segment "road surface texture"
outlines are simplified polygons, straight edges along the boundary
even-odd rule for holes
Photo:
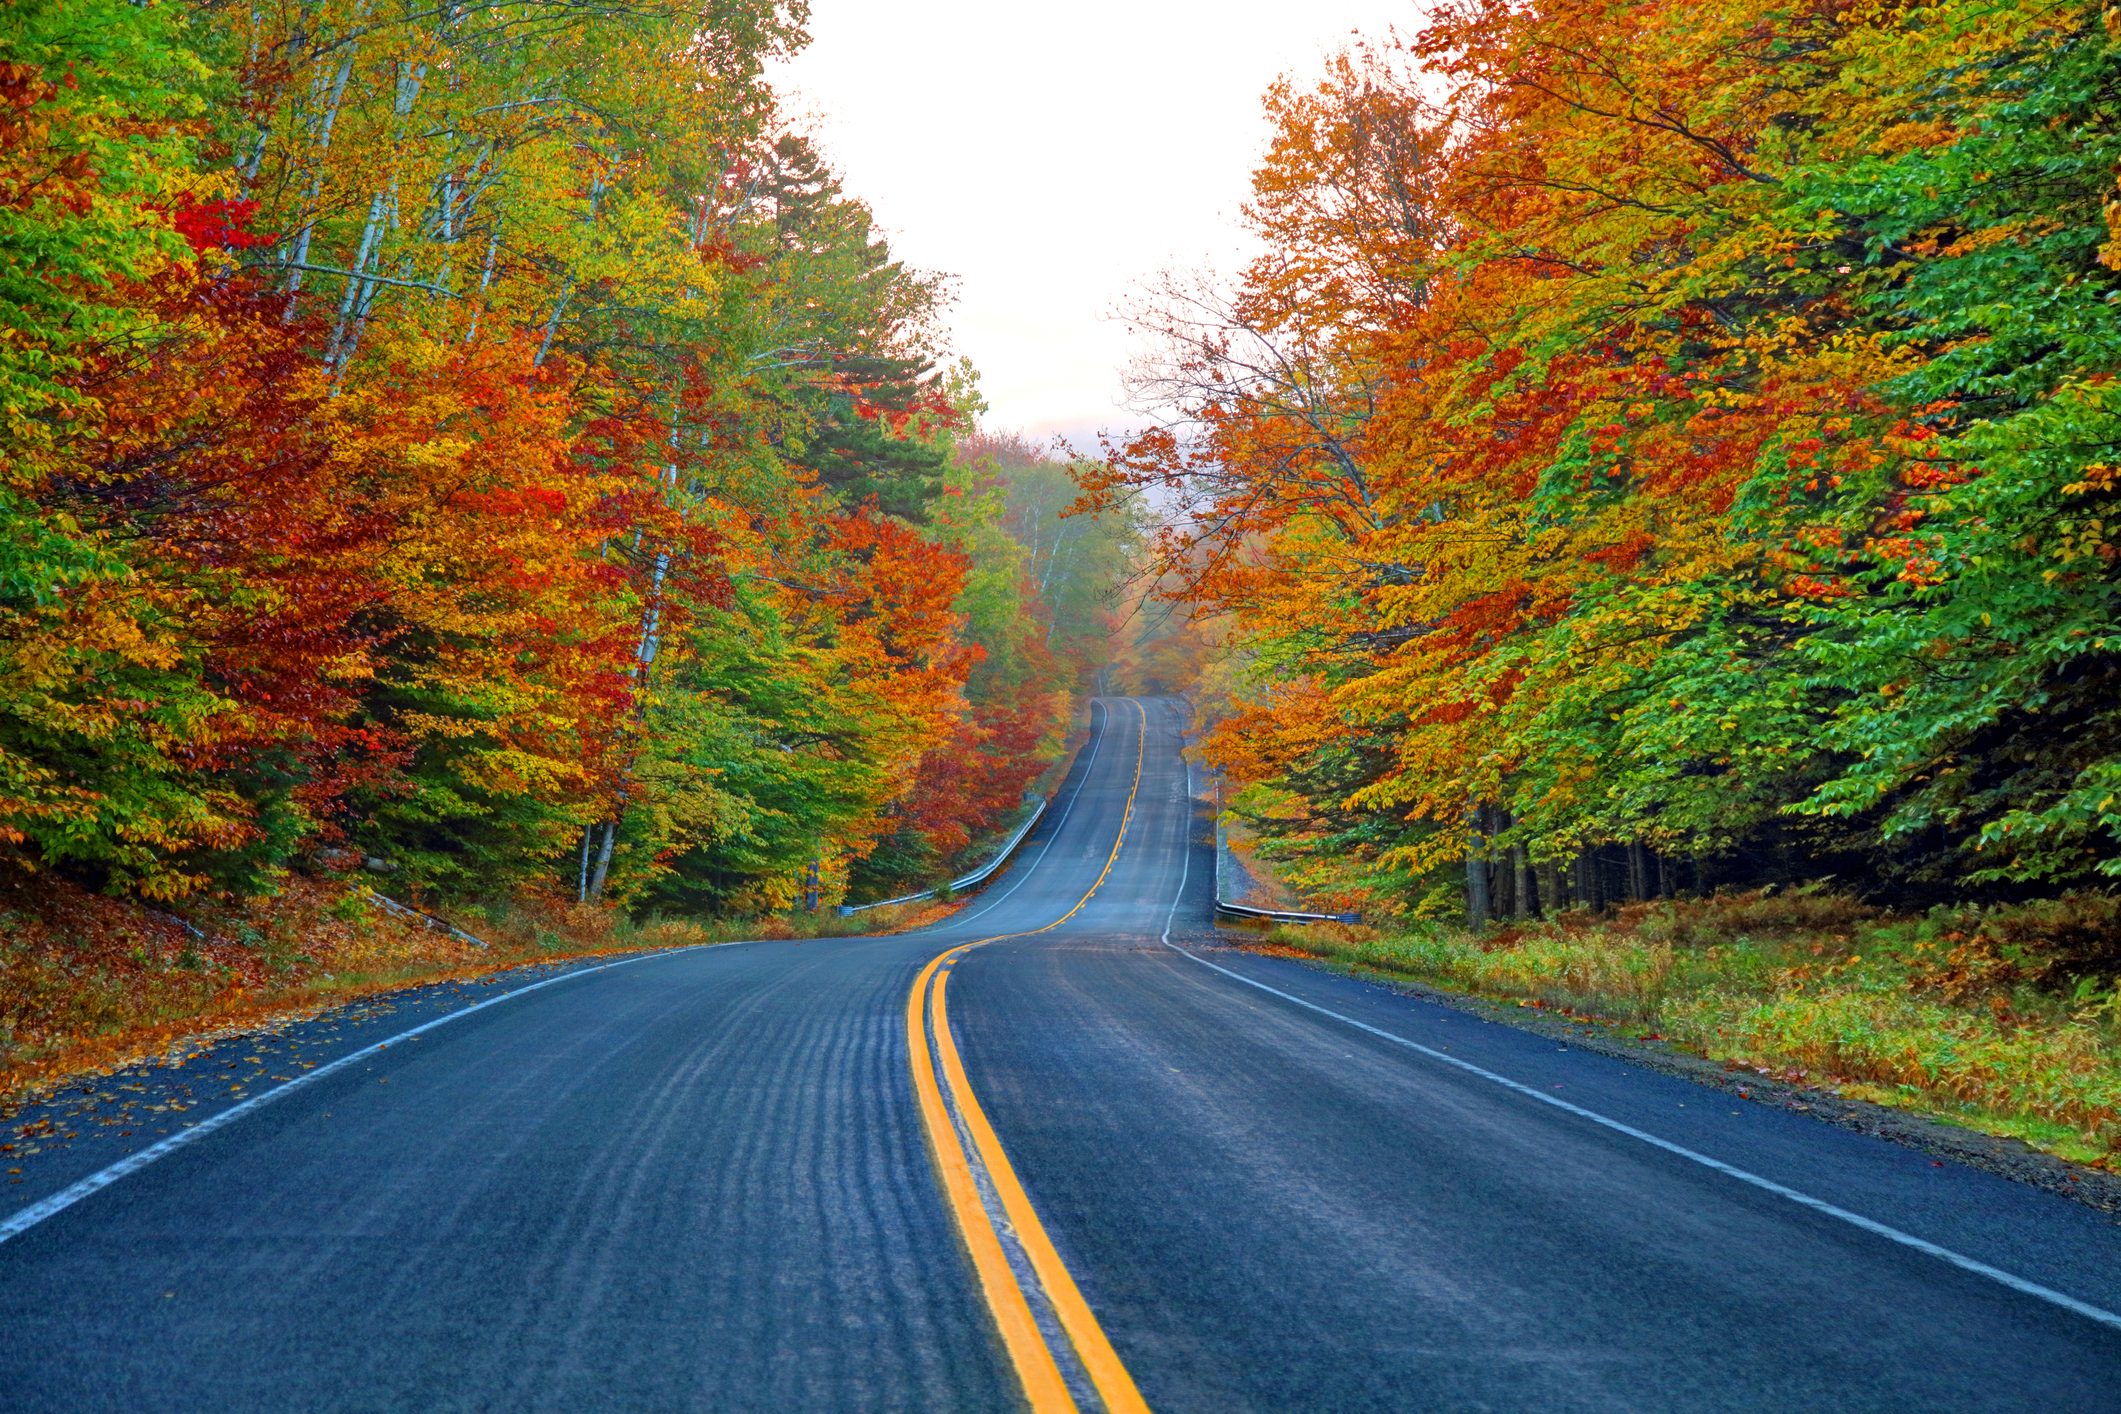
[[[2121,1409],[2121,1231],[2108,1216],[2002,1179],[1342,977],[1216,943],[1206,819],[1190,793],[1177,703],[1105,698],[1089,746],[1017,864],[945,926],[905,937],[723,946],[413,996],[395,1009],[276,1038],[274,1056],[237,1068],[260,1043],[240,1042],[164,1138],[92,1136],[39,1157],[0,1197],[0,1409],[1133,1409]]]

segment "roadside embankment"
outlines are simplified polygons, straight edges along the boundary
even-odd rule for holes
[[[0,876],[0,1105],[16,1105],[73,1077],[197,1048],[213,1037],[266,1027],[351,1000],[438,981],[473,979],[520,967],[605,955],[751,939],[793,939],[901,932],[941,921],[964,902],[946,898],[873,908],[843,919],[832,908],[728,919],[632,917],[619,909],[532,895],[449,907],[448,925],[426,926],[419,913],[372,894],[362,878],[294,875],[277,895],[234,903],[188,903],[184,919],[134,899],[110,898],[48,876]],[[1050,800],[1090,737],[1085,711],[1031,791]]]
[[[1669,1043],[1736,1069],[1917,1112],[2029,1144],[2075,1162],[2121,1170],[2121,898],[2088,894],[2013,906],[1940,908],[1914,915],[1882,912],[1841,896],[1801,889],[1632,905],[1606,917],[1577,913],[1473,935],[1454,928],[1414,925],[1400,932],[1326,926],[1279,930],[1272,938],[1282,948],[1360,969],[1607,1024],[1629,1035]]]
[[[0,1104],[21,1101],[73,1076],[186,1049],[217,1035],[264,1026],[349,1000],[427,982],[481,977],[516,967],[582,957],[756,938],[789,938],[890,932],[934,921],[952,911],[948,904],[904,905],[841,920],[829,910],[752,919],[630,919],[618,910],[529,897],[454,911],[450,920],[484,946],[398,916],[343,879],[295,879],[277,896],[181,919],[133,901],[105,897],[41,877],[0,891]]]

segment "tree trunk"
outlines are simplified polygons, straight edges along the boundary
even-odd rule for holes
[[[469,345],[475,342],[481,317],[484,311],[486,294],[490,286],[494,272],[501,226],[497,212],[490,233],[477,292],[464,342]]]
[[[334,387],[356,351],[369,306],[380,286],[367,278],[372,267],[380,267],[387,227],[396,224],[398,209],[398,174],[393,171],[384,187],[375,193],[356,256],[350,265],[348,282],[328,349],[326,367],[334,372]],[[424,84],[426,63],[420,62],[398,72],[393,99],[393,140],[401,140]]]
[[[563,279],[560,292],[542,335],[538,351],[533,360],[533,367],[541,367],[549,353],[564,314],[575,288],[575,281],[571,269]],[[602,197],[606,190],[606,182],[600,177],[592,180],[584,223],[593,223],[596,218]]]
[[[1489,803],[1479,809],[1480,829],[1487,842],[1485,853],[1491,916],[1495,921],[1512,917],[1514,906],[1513,879],[1507,867],[1507,855],[1499,851],[1495,842],[1500,833],[1507,828],[1508,813],[1500,807]]]
[[[313,174],[301,206],[302,220],[290,249],[290,269],[286,292],[289,297],[285,318],[291,322],[295,316],[295,296],[299,293],[316,222],[316,204],[321,196],[325,165],[337,116],[358,48],[348,42],[329,92],[329,97],[317,129]]]
[[[571,274],[563,280],[560,293],[543,332],[538,349],[533,361],[533,368],[541,368],[548,355],[573,290],[573,280]]]
[[[268,146],[271,133],[270,121],[261,126],[247,156],[239,160],[236,165],[243,190],[247,191],[255,182]]]
[[[589,895],[590,899],[600,899],[605,887],[620,817],[616,816],[605,824],[603,840],[598,850],[594,871],[590,884]]]
[[[1517,917],[1526,919],[1539,917],[1542,900],[1534,894],[1533,873],[1524,844],[1518,843],[1511,846],[1510,855],[1515,887],[1515,913]]]
[[[1468,926],[1475,932],[1486,930],[1492,915],[1489,886],[1489,876],[1485,833],[1482,828],[1483,809],[1476,805],[1469,810],[1468,825],[1468,840],[1465,866]]]

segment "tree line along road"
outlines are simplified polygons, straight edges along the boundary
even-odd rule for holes
[[[89,1147],[9,1194],[0,1222],[0,1408],[1407,1409],[2121,1408],[2121,1228],[2099,1213],[1989,1175],[1339,976],[1217,943],[1206,816],[1190,787],[1176,702],[1102,698],[1091,741],[1016,865],[943,927],[898,937],[721,946],[580,969],[465,998],[409,999],[391,1016],[322,1033],[301,1080],[187,1112],[196,1125],[151,1151]]]

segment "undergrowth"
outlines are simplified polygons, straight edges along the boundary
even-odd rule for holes
[[[615,910],[527,897],[456,910],[451,921],[487,944],[484,949],[401,919],[368,902],[345,880],[296,878],[279,895],[234,908],[196,910],[186,919],[47,879],[0,882],[0,1099],[20,1099],[65,1078],[163,1052],[194,1038],[409,984],[482,976],[513,967],[585,956],[750,939],[787,939],[889,932],[926,923],[950,912],[947,907],[910,905],[842,918],[832,911],[744,920],[633,919]]]
[[[1479,936],[1440,926],[1397,935],[1331,927],[1281,930],[1276,940],[1296,950],[1460,990],[1614,1023],[1725,1062],[2021,1138],[2074,1160],[2121,1168],[2121,899],[2091,892],[2038,903],[1892,914],[1822,890],[1801,889],[1632,905],[1604,917],[1574,912],[1546,922],[1501,927]]]

